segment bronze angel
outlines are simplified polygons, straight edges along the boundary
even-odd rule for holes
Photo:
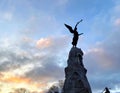
[[[72,43],[73,47],[76,47],[79,37],[79,36],[83,34],[84,33],[80,33],[80,35],[77,31],[77,26],[80,22],[84,21],[82,19],[81,20],[76,23],[78,24],[76,24],[74,29],[72,29],[72,27],[66,24],[64,24],[74,36],[73,35],[73,39]]]

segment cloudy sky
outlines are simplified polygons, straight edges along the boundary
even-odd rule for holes
[[[84,33],[80,38],[77,46],[84,51],[84,64],[88,71],[87,76],[91,86],[93,93],[99,93],[107,86],[110,88],[112,93],[120,93],[120,51],[119,53],[120,43],[119,39],[120,37],[120,0],[0,0],[0,93],[8,93],[13,90],[17,88],[25,88],[31,91],[36,91],[41,92],[45,90],[55,82],[60,80],[64,80],[64,69],[67,65],[67,60],[69,51],[72,47],[71,42],[72,38],[72,34],[65,28],[64,23],[74,26],[79,19],[83,19],[83,22],[78,25],[78,31],[79,33],[83,32]]]

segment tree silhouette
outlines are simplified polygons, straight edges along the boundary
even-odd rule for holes
[[[48,89],[47,93],[62,93],[63,85],[64,85],[64,81],[63,80],[59,80],[58,83],[53,85]]]
[[[11,93],[32,93],[30,91],[24,88],[18,88],[16,89],[12,92],[8,92]]]

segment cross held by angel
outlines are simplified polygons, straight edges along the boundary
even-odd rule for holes
[[[73,34],[73,39],[72,43],[73,47],[76,47],[79,37],[79,36],[83,34],[84,33],[80,33],[80,35],[77,30],[77,26],[80,22],[84,21],[82,19],[81,20],[77,22],[74,28],[74,29],[70,26],[66,24],[64,24],[66,28],[67,27],[69,31]]]

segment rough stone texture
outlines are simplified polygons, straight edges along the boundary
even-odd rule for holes
[[[83,53],[81,49],[74,47],[72,47],[69,53],[69,55],[67,63],[68,65],[65,69],[65,80],[63,88],[63,93],[92,93],[91,90],[89,83],[86,76],[87,71],[84,66],[82,60]]]

